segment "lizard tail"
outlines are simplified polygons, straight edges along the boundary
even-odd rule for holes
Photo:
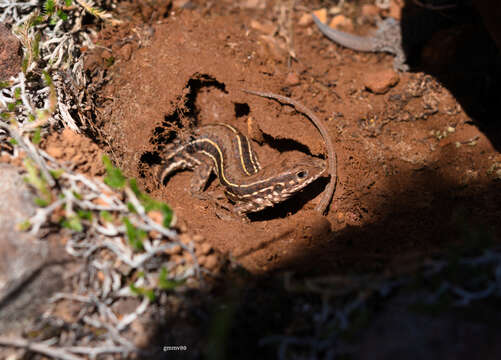
[[[351,34],[334,29],[323,23],[320,20],[315,14],[312,14],[313,19],[321,32],[331,40],[341,45],[353,50],[360,51],[368,52],[372,52],[376,50],[374,39],[373,37],[365,37]]]

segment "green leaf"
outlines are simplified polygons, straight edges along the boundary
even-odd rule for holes
[[[104,179],[104,182],[111,187],[119,189],[124,187],[126,180],[119,168],[114,167],[109,158],[105,154],[102,159],[104,165],[107,173],[107,175]]]
[[[16,106],[16,104],[14,103],[7,103],[7,107],[8,111],[12,111],[11,112],[15,110]]]
[[[137,213],[136,209],[132,203],[131,202],[127,202],[127,207],[129,211],[133,213]]]
[[[58,11],[57,9],[57,16],[64,21],[66,21],[68,19],[68,15],[63,11],[59,9]]]
[[[41,139],[41,132],[40,127],[37,127],[34,132],[32,138],[32,142],[36,145],[40,143]]]
[[[29,220],[26,220],[18,224],[18,229],[21,231],[27,231],[31,226],[31,224]]]
[[[49,172],[53,178],[57,180],[58,179],[59,179],[64,172],[64,170],[60,169],[56,170],[49,170]]]
[[[140,251],[144,250],[142,239],[146,237],[146,232],[143,230],[136,228],[130,221],[127,217],[123,217],[123,221],[126,227],[126,235],[129,243],[135,251]]]
[[[105,59],[106,65],[107,67],[111,67],[114,63],[115,62],[115,58],[112,56],[108,57],[110,58]]]
[[[141,202],[144,207],[146,212],[153,210],[157,210],[162,212],[164,218],[163,221],[163,227],[169,227],[172,221],[173,216],[173,212],[171,208],[166,204],[160,201],[155,200],[150,197],[146,194],[142,193],[141,192],[138,187],[135,179],[129,179],[129,185],[131,189]]]
[[[34,60],[38,59],[39,55],[39,46],[41,38],[41,34],[40,33],[36,33],[35,38],[32,45],[32,55]]]
[[[10,87],[10,82],[8,81],[0,81],[0,89],[1,89],[5,88]]]
[[[44,79],[45,82],[47,86],[51,86],[52,84],[52,79],[48,73],[49,72],[43,71],[42,72]]]
[[[55,1],[53,0],[46,0],[43,6],[45,11],[48,15],[51,15],[55,10]]]
[[[34,201],[36,205],[41,207],[45,207],[49,205],[49,202],[47,200],[37,197],[33,199],[35,200]]]
[[[69,7],[70,6],[72,5],[72,0],[65,0],[65,5]]]
[[[77,213],[78,215],[81,219],[90,220],[88,221],[92,220],[92,212],[89,210],[78,210]]]
[[[44,16],[40,15],[32,17],[31,26],[35,26],[40,24],[44,22]]]
[[[143,194],[142,194],[137,185],[136,179],[130,179],[129,181],[129,185],[134,194],[140,199],[142,199]]]
[[[167,278],[168,274],[168,273],[165,267],[162,267],[162,268],[159,275],[158,282],[158,287],[163,290],[171,290],[173,289],[184,282],[183,280],[179,281],[180,280],[171,280]]]
[[[72,191],[73,196],[78,200],[82,200],[83,199],[82,195],[76,192],[77,191]]]
[[[74,215],[67,218],[62,221],[62,226],[71,230],[73,230],[79,232],[83,231],[83,227],[79,217],[75,215]]]
[[[24,57],[22,63],[22,69],[23,73],[25,73],[26,74],[28,66],[28,57]]]
[[[101,211],[100,212],[100,217],[106,222],[112,222],[113,220],[112,216],[111,215],[108,211],[103,210]]]
[[[52,202],[53,196],[51,191],[48,185],[46,180],[40,172],[38,168],[34,165],[32,161],[27,158],[24,162],[25,167],[27,171],[27,175],[24,180],[37,189],[38,192],[42,201],[39,200],[38,203],[46,205],[39,205],[41,206],[45,206]]]
[[[153,289],[148,289],[140,287],[135,286],[134,284],[130,284],[129,287],[132,293],[133,293],[140,296],[144,296],[148,298],[149,300],[153,302],[153,300],[154,302],[156,297]]]
[[[12,138],[10,140],[9,138],[9,143],[11,143],[13,145],[17,145],[18,143],[16,139]]]
[[[14,91],[14,95],[15,99],[20,99],[21,95],[21,88],[16,88]]]

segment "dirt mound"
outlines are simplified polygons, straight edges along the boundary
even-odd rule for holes
[[[124,35],[106,38],[110,47],[118,50],[112,54],[116,62],[110,69],[113,79],[107,87],[98,124],[109,143],[116,162],[129,176],[138,178],[143,188],[171,205],[190,232],[203,235],[213,247],[237,260],[253,273],[282,268],[322,271],[346,271],[374,269],[429,254],[455,241],[462,221],[497,227],[499,194],[495,175],[490,170],[499,161],[498,154],[487,136],[469,123],[469,118],[449,91],[431,77],[422,73],[403,73],[381,94],[372,93],[367,86],[367,73],[380,73],[391,67],[392,60],[389,56],[357,54],[349,50],[342,51],[309,27],[295,28],[295,49],[299,61],[288,64],[270,53],[270,46],[259,27],[251,26],[243,15],[202,17],[199,12],[182,12],[135,33],[135,50],[125,56],[118,45]],[[165,187],[159,187],[151,175],[151,167],[158,163],[167,144],[197,125],[225,121],[248,135],[251,122],[264,132],[264,142],[253,144],[263,165],[278,163],[284,156],[293,159],[296,153],[322,157],[325,151],[320,137],[313,125],[289,107],[242,93],[241,88],[282,93],[302,102],[326,121],[335,143],[338,160],[339,183],[328,216],[323,218],[311,211],[325,187],[327,181],[317,181],[304,193],[270,211],[251,218],[251,222],[218,219],[213,201],[195,199],[189,192],[190,172],[176,174]],[[207,191],[221,191],[215,179]]]

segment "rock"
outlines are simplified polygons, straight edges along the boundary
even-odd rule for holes
[[[204,266],[209,270],[213,271],[218,267],[219,263],[219,259],[217,255],[215,254],[211,254],[206,257]]]
[[[23,330],[29,323],[44,311],[43,307],[49,297],[56,291],[60,291],[62,287],[61,269],[56,266],[48,266],[51,250],[47,241],[40,241],[33,235],[18,230],[18,225],[26,220],[34,214],[33,196],[16,167],[8,164],[0,164],[0,223],[0,333],[14,332]]]
[[[339,15],[335,17],[334,17],[330,23],[329,26],[332,28],[346,31],[351,32],[355,29],[354,28],[353,24],[351,20],[343,15]]]
[[[240,3],[240,7],[246,9],[261,9],[261,10],[266,8],[266,0],[246,0]]]
[[[365,87],[375,94],[383,94],[387,92],[390,88],[396,85],[399,81],[399,74],[392,69],[387,69],[380,71],[366,74],[363,80]]]
[[[119,53],[123,60],[127,61],[130,59],[132,52],[132,45],[130,44],[126,44],[120,48]]]
[[[312,12],[318,17],[318,18],[322,23],[326,23],[327,21],[327,9],[323,8]]]
[[[388,15],[396,20],[400,21],[401,20],[402,8],[403,5],[400,4],[400,1],[396,0],[391,0],[389,9],[389,13]]]
[[[0,81],[8,79],[10,77],[15,75],[21,71],[21,46],[20,42],[11,32],[4,24],[0,23]]]
[[[267,35],[272,35],[276,32],[277,28],[277,26],[271,22],[268,21],[264,22],[259,22],[253,19],[252,21],[251,19],[250,27],[255,30],[259,31]]]
[[[261,45],[260,53],[265,56],[269,56],[278,61],[282,61],[288,57],[288,53],[285,42],[283,39],[267,35],[262,35],[258,38]]]
[[[377,6],[370,4],[366,4],[362,6],[361,11],[362,15],[369,18],[374,17],[379,15],[379,9]]]
[[[298,25],[303,27],[307,27],[311,25],[313,23],[313,19],[310,13],[304,13],[300,18],[298,21]]]

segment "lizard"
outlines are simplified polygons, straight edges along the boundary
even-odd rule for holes
[[[373,35],[368,37],[360,36],[348,33],[332,28],[321,21],[316,15],[312,13],[313,20],[322,33],[331,40],[343,46],[353,50],[365,52],[386,52],[395,55],[393,68],[400,71],[408,71],[409,67],[406,63],[406,55],[402,45],[402,35],[400,22],[392,18],[388,18],[379,23],[377,31]]]
[[[318,158],[308,157],[290,164],[283,162],[279,165],[275,164],[262,168],[248,138],[231,125],[222,123],[204,125],[195,129],[188,139],[179,141],[165,151],[165,155],[160,166],[157,171],[157,178],[160,184],[164,184],[167,178],[176,171],[189,169],[194,170],[195,174],[191,183],[191,191],[193,195],[201,193],[204,189],[212,172],[216,174],[227,198],[236,205],[232,211],[240,216],[253,212],[257,212],[281,202],[289,198],[320,177],[325,171],[324,161]]]

